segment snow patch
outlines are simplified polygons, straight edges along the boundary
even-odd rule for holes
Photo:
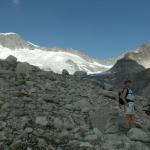
[[[16,35],[18,33],[10,32],[8,33],[0,33],[0,35],[6,35],[4,36],[11,35]]]
[[[41,47],[28,41],[27,42],[27,43],[35,47]]]

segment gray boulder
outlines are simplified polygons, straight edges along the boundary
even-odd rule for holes
[[[36,117],[36,121],[35,119],[36,124],[43,126],[46,126],[48,123],[47,118],[44,116],[40,116]]]
[[[53,123],[54,127],[60,130],[64,127],[63,121],[61,119],[57,118],[55,118]]]
[[[81,109],[83,111],[87,109],[90,109],[91,107],[90,103],[85,99],[83,99],[74,103],[74,107],[77,109]]]
[[[74,74],[75,77],[81,79],[87,77],[87,72],[83,71],[76,71]]]
[[[1,131],[0,132],[0,141],[6,140],[8,138],[5,136],[5,132]]]
[[[141,130],[142,129],[133,128],[131,129],[130,129],[127,135],[131,140],[135,141],[146,142],[144,143],[150,142],[150,140],[147,133]]]
[[[28,63],[24,62],[20,62],[19,64],[18,62],[16,69],[17,77],[20,78],[26,78],[30,77],[30,71],[32,70],[30,65]]]
[[[65,69],[63,69],[62,74],[64,76],[68,76],[69,74],[69,72]]]
[[[10,55],[5,59],[8,63],[13,65],[17,63],[17,58],[11,55]]]
[[[113,86],[110,84],[104,83],[104,89],[109,91],[113,91]]]
[[[97,128],[102,132],[104,132],[107,124],[107,122],[110,117],[109,112],[110,114],[110,108],[107,104],[106,106],[101,107],[98,109],[92,114],[91,115],[92,126],[95,128]]]
[[[110,134],[106,135],[104,137],[104,143],[103,141],[101,149],[104,150],[130,150],[131,144],[130,139],[124,135]]]
[[[6,127],[6,122],[2,121],[0,121],[0,130],[1,130]]]
[[[16,72],[18,73],[22,73],[25,74],[29,72],[30,68],[29,64],[25,62],[22,62],[18,63],[18,64],[16,68]]]
[[[131,145],[130,149],[133,150],[149,150],[149,146],[148,148],[144,143],[138,142],[133,142]]]

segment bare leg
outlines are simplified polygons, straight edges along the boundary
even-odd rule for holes
[[[134,115],[131,115],[131,128],[132,128],[136,127],[135,123],[135,119]]]
[[[130,123],[130,128],[132,128],[132,116],[130,114],[130,122],[129,125]]]
[[[126,128],[130,128],[130,116],[128,115],[126,115]]]

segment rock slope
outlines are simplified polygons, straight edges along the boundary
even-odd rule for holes
[[[124,119],[123,114],[118,107],[117,94],[111,85],[93,81],[86,78],[86,73],[78,71],[73,75],[69,75],[68,70],[63,70],[62,74],[57,74],[51,71],[45,71],[41,70],[37,67],[29,65],[28,63],[18,62],[16,58],[10,55],[6,60],[0,60],[0,150],[111,150],[150,150],[150,118],[142,110],[142,106],[146,105],[146,100],[138,96],[137,99],[138,109],[136,113],[137,122],[141,124],[142,129],[134,128],[128,131],[122,130],[123,121]]]

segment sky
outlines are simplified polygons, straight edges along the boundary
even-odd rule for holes
[[[0,0],[0,32],[14,32],[18,33],[26,40],[38,45],[47,47],[51,47],[58,46],[56,47],[70,48],[77,49],[92,57],[97,58],[106,58],[115,57],[120,55],[124,52],[128,50],[132,50],[138,48],[141,44],[145,43],[150,42],[150,0]]]

